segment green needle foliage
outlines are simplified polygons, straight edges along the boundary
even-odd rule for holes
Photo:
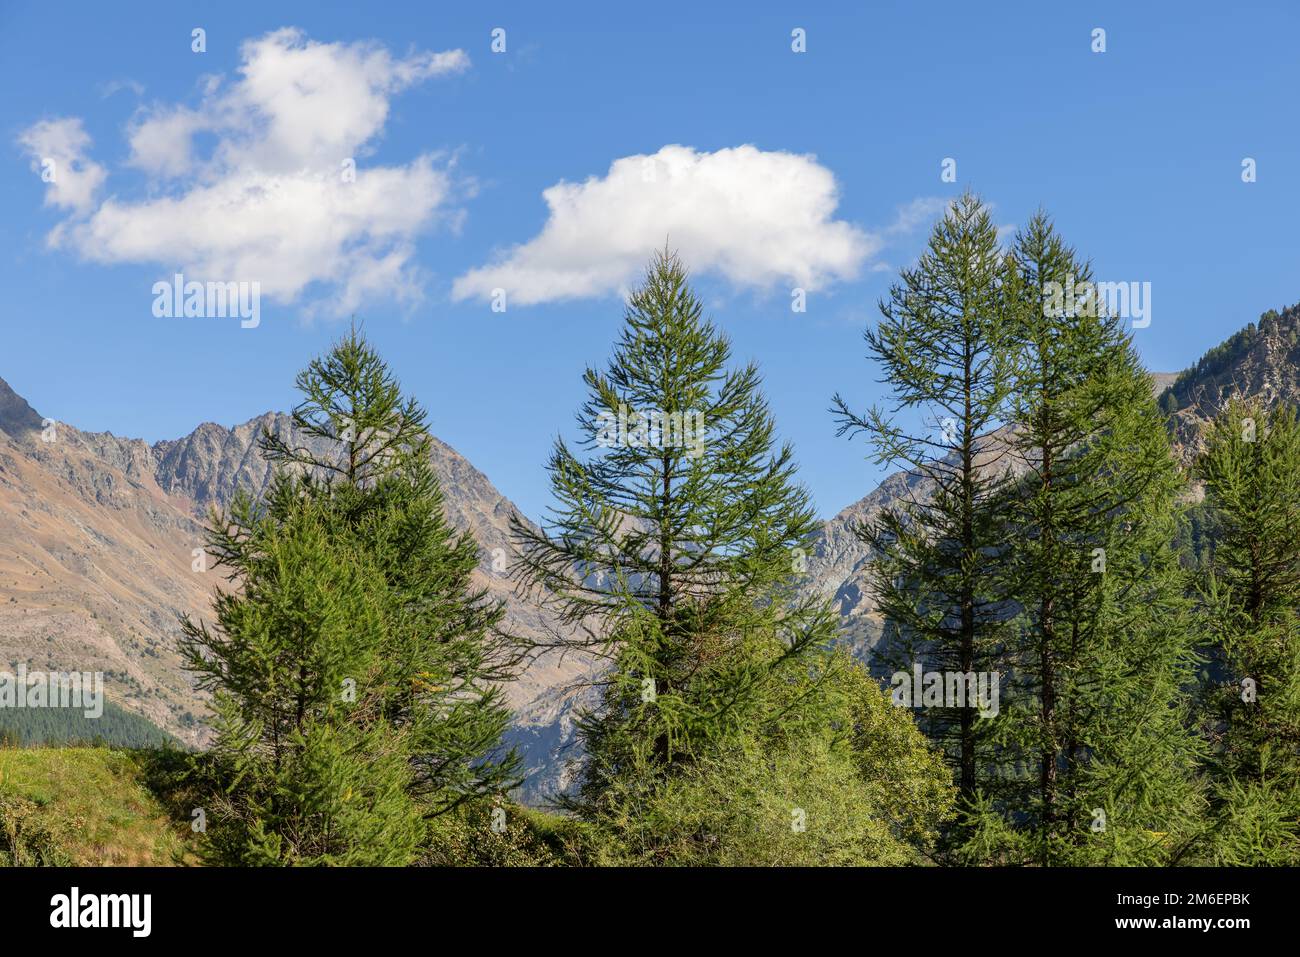
[[[936,837],[935,829],[950,815],[953,791],[941,755],[930,747],[904,710],[894,707],[866,671],[840,651],[823,666],[834,678],[828,682],[816,673],[788,688],[789,699],[796,700],[820,680],[816,693],[829,722],[787,722],[760,733],[731,734],[649,790],[633,775],[612,781],[594,823],[595,839],[585,863],[658,865],[777,866],[877,866],[917,864]]]
[[[817,523],[806,492],[795,481],[792,450],[779,446],[754,364],[728,372],[729,344],[708,321],[677,257],[657,254],[641,287],[629,299],[622,333],[606,371],[586,370],[587,399],[578,414],[581,449],[558,440],[549,467],[556,503],[543,529],[516,522],[520,553],[514,572],[556,611],[572,632],[555,636],[555,645],[595,655],[605,663],[599,704],[578,723],[587,758],[578,790],[564,803],[590,826],[594,860],[641,863],[758,863],[774,854],[784,859],[829,863],[848,859],[890,861],[905,855],[906,841],[943,808],[943,779],[905,713],[889,708],[881,725],[913,735],[914,759],[888,771],[905,782],[914,804],[874,804],[853,733],[859,725],[849,693],[858,666],[829,650],[837,624],[825,599],[797,596],[794,584]],[[803,831],[792,829],[798,799],[818,808]],[[767,845],[767,832],[792,836],[786,851]]]
[[[1214,639],[1218,680],[1207,689],[1206,729],[1212,748],[1210,764],[1214,804],[1207,836],[1209,858],[1216,864],[1243,865],[1300,863],[1300,424],[1291,406],[1268,408],[1261,401],[1231,401],[1206,436],[1206,447],[1196,466],[1204,483],[1213,544],[1202,587],[1205,632]]]
[[[878,362],[894,399],[894,409],[873,408],[864,415],[854,413],[838,393],[833,400],[841,434],[865,433],[874,446],[876,462],[904,468],[915,478],[908,495],[857,531],[874,550],[871,579],[878,610],[887,620],[887,632],[876,652],[886,665],[910,674],[916,662],[927,672],[962,673],[996,671],[1008,615],[997,558],[1008,550],[1003,461],[1007,450],[987,438],[1001,424],[1011,380],[1011,325],[1007,292],[1008,274],[989,212],[969,193],[950,206],[915,268],[905,269],[881,307],[882,321],[866,333],[869,355]],[[930,707],[921,716],[922,727],[944,750],[967,806],[989,782],[988,723],[970,701],[967,705]]]
[[[240,589],[217,594],[215,628],[184,619],[183,653],[201,688],[212,691],[220,719],[215,752],[223,789],[208,837],[218,859],[287,864],[409,864],[425,837],[425,820],[518,783],[514,754],[501,754],[500,738],[509,718],[497,684],[509,676],[514,657],[496,627],[502,612],[471,579],[479,559],[474,541],[446,525],[438,482],[431,469],[424,411],[402,391],[382,360],[355,329],[297,377],[304,398],[293,414],[290,435],[263,434],[261,451],[276,467],[273,483],[260,502],[240,493],[226,515],[213,515],[208,548]]]
[[[1150,864],[1166,860],[1189,832],[1199,801],[1193,778],[1197,753],[1183,688],[1191,682],[1195,660],[1185,584],[1174,549],[1182,478],[1172,455],[1150,383],[1119,317],[1108,316],[1094,299],[1063,309],[1061,288],[1085,289],[1093,276],[1040,212],[1015,238],[1012,292],[1015,367],[1007,436],[1017,477],[1007,490],[1010,543],[1000,562],[1004,593],[1018,610],[1007,635],[1008,702],[994,728],[1005,778],[982,811],[985,831],[973,839],[968,852],[1006,862],[1049,864]]]

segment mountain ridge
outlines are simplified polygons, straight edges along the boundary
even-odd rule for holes
[[[1155,400],[1166,414],[1175,456],[1186,469],[1194,461],[1203,431],[1232,396],[1257,396],[1268,402],[1285,401],[1300,405],[1300,303],[1280,311],[1271,310],[1205,353],[1194,365],[1180,373],[1150,372]],[[904,471],[888,475],[874,490],[825,521],[815,537],[803,586],[832,599],[839,613],[841,630],[850,646],[863,655],[878,641],[883,625],[871,598],[868,574],[870,551],[853,532],[853,526],[874,516],[900,496],[915,491],[920,479]],[[1199,489],[1192,485],[1191,496],[1199,499]]]
[[[208,620],[215,586],[229,587],[220,568],[195,572],[209,508],[226,508],[238,487],[259,495],[270,479],[272,468],[259,454],[257,440],[263,429],[286,430],[292,422],[286,413],[267,412],[230,427],[204,421],[186,436],[151,443],[106,432],[84,432],[62,421],[45,430],[45,419],[0,378],[0,539],[15,543],[0,556],[0,661],[22,661],[51,670],[104,670],[111,699],[193,745],[205,744],[204,710],[181,667],[176,648],[179,613]],[[475,581],[507,606],[503,626],[518,634],[536,635],[556,625],[543,610],[518,599],[499,559],[510,552],[509,518],[519,510],[469,461],[435,436],[430,458],[442,484],[448,522],[475,537],[481,559]],[[506,688],[508,700],[522,714],[538,714],[528,707],[544,693],[582,674],[584,663],[543,657]]]
[[[23,660],[34,666],[106,671],[112,699],[193,745],[205,744],[204,711],[176,655],[177,612],[209,618],[213,587],[225,580],[218,574],[192,572],[193,550],[202,546],[207,509],[227,507],[237,487],[260,493],[272,472],[255,447],[262,428],[288,429],[291,417],[273,410],[231,426],[203,421],[185,436],[153,442],[54,423],[55,441],[42,441],[45,419],[0,378],[0,541],[14,542],[13,549],[0,550],[0,662]],[[1300,305],[1269,312],[1212,349],[1184,373],[1152,373],[1153,393],[1167,415],[1176,454],[1186,466],[1194,456],[1200,432],[1232,394],[1261,395],[1268,401],[1300,401]],[[821,524],[801,586],[833,600],[846,641],[862,654],[877,641],[884,624],[875,610],[867,575],[870,553],[852,529],[903,495],[919,492],[917,476],[897,471]],[[587,698],[583,688],[593,669],[588,661],[542,659],[506,689],[515,716],[507,742],[521,747],[531,777],[524,794],[538,801],[569,784],[568,758],[577,755],[573,715]],[[522,634],[537,634],[556,626],[546,611],[516,594],[496,559],[511,552],[509,517],[519,511],[476,466],[435,437],[430,457],[443,486],[448,521],[475,536],[480,552],[478,580],[507,605],[506,626]]]

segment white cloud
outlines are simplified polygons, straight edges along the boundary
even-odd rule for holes
[[[251,167],[270,172],[288,172],[324,166],[333,168],[381,134],[388,116],[390,96],[426,79],[467,70],[470,61],[464,51],[425,52],[397,61],[385,48],[369,43],[317,43],[306,40],[299,30],[282,29],[242,44],[241,80],[224,92],[219,77],[209,77],[202,108],[160,107],[146,113],[130,130],[133,163],[166,176],[190,172],[191,161],[179,162],[173,146],[200,131],[210,131],[222,137],[210,161],[218,167]]]
[[[784,281],[811,290],[854,277],[883,244],[881,238],[833,217],[839,198],[833,174],[812,156],[762,151],[750,145],[704,153],[679,145],[669,145],[650,156],[635,155],[615,160],[604,177],[592,177],[582,183],[558,183],[542,193],[550,214],[538,236],[505,252],[495,263],[471,270],[454,280],[453,298],[489,298],[494,288],[506,289],[510,303],[527,304],[616,293],[636,278],[653,250],[667,243],[679,251],[694,272],[716,272],[740,287],[765,288]]]
[[[127,129],[131,164],[155,179],[154,188],[141,199],[110,198],[88,214],[58,226],[50,242],[70,248],[87,260],[113,263],[142,262],[182,269],[189,279],[260,282],[263,294],[287,303],[297,299],[315,282],[333,287],[333,311],[346,313],[368,298],[418,299],[420,280],[411,262],[415,237],[448,212],[456,191],[449,159],[429,152],[402,166],[372,166],[363,162],[383,133],[392,95],[427,79],[465,70],[470,62],[464,51],[422,52],[400,59],[374,43],[315,43],[295,29],[283,29],[243,43],[238,78],[228,84],[220,77],[205,77],[200,105],[159,104],[140,112]],[[355,179],[343,175],[348,162],[355,164]]]
[[[262,293],[285,302],[294,301],[306,286],[314,281],[329,282],[349,291],[383,292],[383,286],[375,282],[377,264],[383,262],[395,283],[401,276],[400,266],[411,258],[411,239],[450,194],[449,176],[426,155],[404,167],[369,169],[359,172],[354,183],[343,183],[337,170],[270,175],[258,170],[228,172],[211,184],[196,186],[180,194],[137,203],[105,202],[88,221],[73,226],[68,239],[85,257],[99,261],[176,263],[194,278],[260,282]],[[344,313],[356,307],[358,297],[351,296],[337,308]]]
[[[134,122],[128,130],[128,139],[131,149],[130,164],[151,174],[166,177],[179,177],[191,171],[193,164],[192,148],[194,135],[207,127],[202,113],[182,107],[156,107]]]
[[[91,140],[78,117],[40,121],[20,134],[19,142],[30,156],[32,170],[41,174],[47,185],[45,204],[83,213],[94,205],[95,197],[106,177],[105,169],[85,156]]]

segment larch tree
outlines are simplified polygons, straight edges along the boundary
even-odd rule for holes
[[[1189,832],[1199,801],[1193,778],[1198,749],[1187,718],[1195,655],[1184,576],[1174,547],[1183,482],[1146,374],[1119,316],[1109,315],[1096,296],[1091,273],[1040,212],[1015,236],[1011,296],[1013,374],[1006,435],[1015,478],[1006,486],[1009,545],[998,566],[1014,613],[1006,638],[1007,702],[993,738],[1002,751],[1000,784],[989,792],[1000,815],[969,851],[1001,860],[1040,863],[1155,863],[1168,858]],[[1004,827],[1013,836],[999,852],[992,836]]]
[[[1012,330],[1008,294],[1009,271],[987,208],[969,193],[948,208],[915,267],[903,270],[881,306],[882,320],[864,336],[891,396],[892,408],[874,406],[864,414],[855,413],[839,393],[832,402],[842,435],[864,433],[873,446],[877,463],[904,469],[914,478],[907,494],[857,530],[872,550],[871,584],[877,608],[888,624],[876,654],[886,665],[908,674],[918,665],[927,674],[953,675],[1000,674],[1008,610],[998,563],[1007,549],[1005,444],[990,436],[1003,424],[1011,382]],[[967,809],[990,782],[989,720],[980,717],[979,701],[933,701],[918,720],[944,750]]]
[[[275,468],[272,483],[260,500],[240,491],[226,515],[213,514],[208,548],[239,589],[217,594],[215,627],[185,619],[183,651],[200,687],[213,692],[221,719],[215,753],[229,774],[231,790],[216,824],[227,828],[213,844],[228,858],[294,863],[407,863],[426,834],[421,823],[480,797],[502,793],[518,782],[517,759],[500,745],[509,717],[499,689],[515,660],[509,640],[496,629],[503,611],[472,579],[479,553],[471,536],[454,532],[446,522],[439,485],[430,464],[425,412],[400,386],[374,349],[355,329],[297,377],[303,400],[294,410],[288,434],[264,433],[259,447]],[[339,824],[368,801],[375,802],[353,832]],[[392,821],[389,837],[379,842],[368,829]]]
[[[1231,865],[1290,864],[1300,863],[1300,426],[1295,408],[1284,405],[1269,407],[1261,400],[1233,400],[1210,429],[1195,471],[1204,482],[1212,545],[1201,590],[1204,631],[1213,644],[1212,681],[1206,692],[1205,729],[1209,739],[1212,805],[1206,836],[1207,856],[1213,863]]]
[[[871,711],[854,683],[857,665],[831,649],[837,621],[825,598],[798,594],[796,583],[817,525],[807,492],[796,483],[792,449],[778,443],[755,365],[729,369],[730,344],[707,319],[676,255],[658,254],[627,304],[624,326],[607,368],[584,373],[588,396],[577,416],[581,448],[558,439],[549,466],[555,505],[540,529],[518,521],[516,575],[573,630],[555,639],[564,648],[592,653],[603,662],[599,700],[578,722],[586,757],[578,789],[563,802],[600,836],[594,859],[624,863],[892,862],[908,857],[910,846],[945,804],[944,776],[903,711]],[[885,770],[898,787],[880,788],[882,752],[893,741],[900,761]],[[900,736],[866,734],[868,718]],[[717,805],[720,794],[732,795],[729,807]]]

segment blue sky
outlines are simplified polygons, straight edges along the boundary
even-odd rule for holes
[[[1299,300],[1300,129],[1294,121],[1300,17],[1293,4],[1052,4],[878,3],[853,5],[746,4],[441,4],[206,3],[61,6],[0,2],[0,125],[7,148],[0,150],[0,280],[5,290],[0,375],[43,413],[82,428],[155,439],[183,436],[203,420],[232,424],[293,403],[293,374],[338,335],[352,311],[429,414],[433,428],[533,517],[549,502],[543,466],[557,431],[570,435],[585,365],[604,361],[621,320],[622,275],[667,237],[697,259],[697,285],[740,358],[759,361],[781,433],[792,441],[820,513],[829,516],[872,489],[880,477],[861,444],[837,438],[827,408],[835,390],[864,406],[882,394],[860,338],[898,267],[915,258],[937,209],[967,187],[994,204],[997,223],[1014,227],[1042,205],[1103,279],[1151,282],[1151,325],[1134,333],[1149,368],[1176,371],[1263,311]],[[237,320],[155,318],[151,285],[181,269],[189,279],[261,281],[261,325],[243,330]],[[635,187],[645,157],[674,186],[671,194]],[[502,283],[516,291],[503,314],[492,312],[484,291]],[[359,193],[336,185],[339,156],[355,160]],[[65,163],[55,184],[43,183],[39,159],[49,152]],[[336,63],[353,71],[337,89],[318,70]],[[807,313],[790,312],[790,288],[808,285]],[[957,160],[957,183],[940,181],[943,158]],[[1242,183],[1242,158],[1256,159],[1257,182]],[[806,53],[791,51],[792,29],[806,30]],[[1095,27],[1106,29],[1106,52],[1091,52]],[[193,28],[206,30],[206,52],[191,50]],[[493,29],[505,29],[506,52],[491,51]]]

